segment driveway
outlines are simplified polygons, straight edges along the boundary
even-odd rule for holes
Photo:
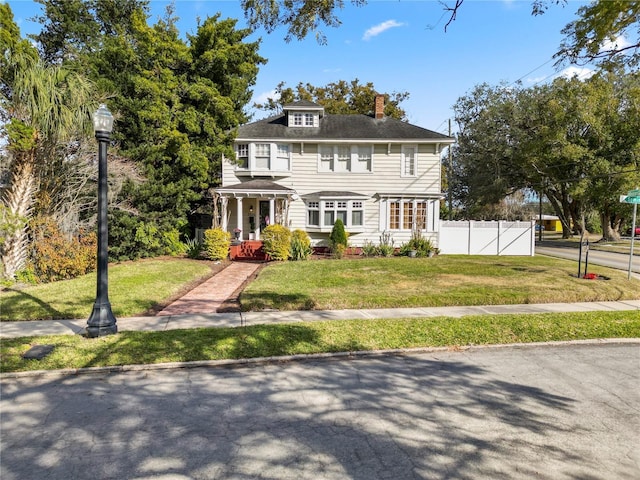
[[[404,479],[633,479],[640,474],[640,343],[603,343],[572,345],[503,347],[361,358],[349,361],[332,359],[269,364],[237,368],[208,368],[2,379],[2,431],[0,477],[4,480],[31,479]]]

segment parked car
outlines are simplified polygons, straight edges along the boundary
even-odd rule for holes
[[[541,231],[539,230],[545,231],[545,226],[543,225],[536,224],[535,227],[535,231]]]
[[[635,235],[636,237],[640,237],[640,226],[636,226],[635,229]],[[626,234],[627,236],[631,236],[632,234],[632,229],[631,227],[627,229]]]

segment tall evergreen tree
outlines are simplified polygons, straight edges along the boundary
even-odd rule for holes
[[[133,209],[112,212],[111,246],[114,256],[131,258],[140,255],[152,255],[169,252],[178,232],[186,231],[188,216],[205,201],[206,192],[219,181],[222,155],[233,156],[234,128],[247,120],[245,108],[251,96],[259,66],[266,61],[258,55],[259,42],[246,42],[249,30],[236,28],[236,20],[221,20],[219,15],[208,18],[199,24],[196,32],[185,40],[180,37],[172,7],[153,25],[148,25],[147,1],[90,0],[83,3],[82,13],[92,17],[87,22],[98,26],[96,35],[88,37],[61,0],[41,0],[46,11],[63,12],[43,19],[43,29],[39,37],[42,51],[51,52],[52,60],[73,62],[83,65],[103,92],[110,94],[109,107],[117,117],[113,139],[122,154],[136,162],[145,178],[140,185],[129,184],[123,191]],[[72,49],[65,49],[64,38],[73,38]]]

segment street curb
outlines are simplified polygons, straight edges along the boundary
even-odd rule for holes
[[[360,358],[365,358],[406,355],[420,353],[453,352],[466,352],[476,350],[511,348],[555,347],[559,346],[580,345],[640,344],[640,338],[611,338],[607,339],[596,339],[523,343],[434,347],[421,347],[402,349],[370,350],[361,351],[290,355],[239,359],[213,360],[186,362],[175,362],[152,364],[141,364],[101,367],[90,367],[73,369],[45,370],[0,373],[0,380],[20,378],[39,377],[61,377],[91,374],[120,373],[176,369],[209,368],[235,368],[318,360],[352,360]]]

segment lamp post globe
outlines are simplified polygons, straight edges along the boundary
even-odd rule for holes
[[[113,127],[113,116],[103,103],[93,115],[94,132],[98,143],[98,238],[97,265],[97,286],[96,297],[92,312],[87,322],[86,335],[93,338],[117,333],[116,319],[112,312],[108,296],[108,236],[107,213],[107,148]]]

